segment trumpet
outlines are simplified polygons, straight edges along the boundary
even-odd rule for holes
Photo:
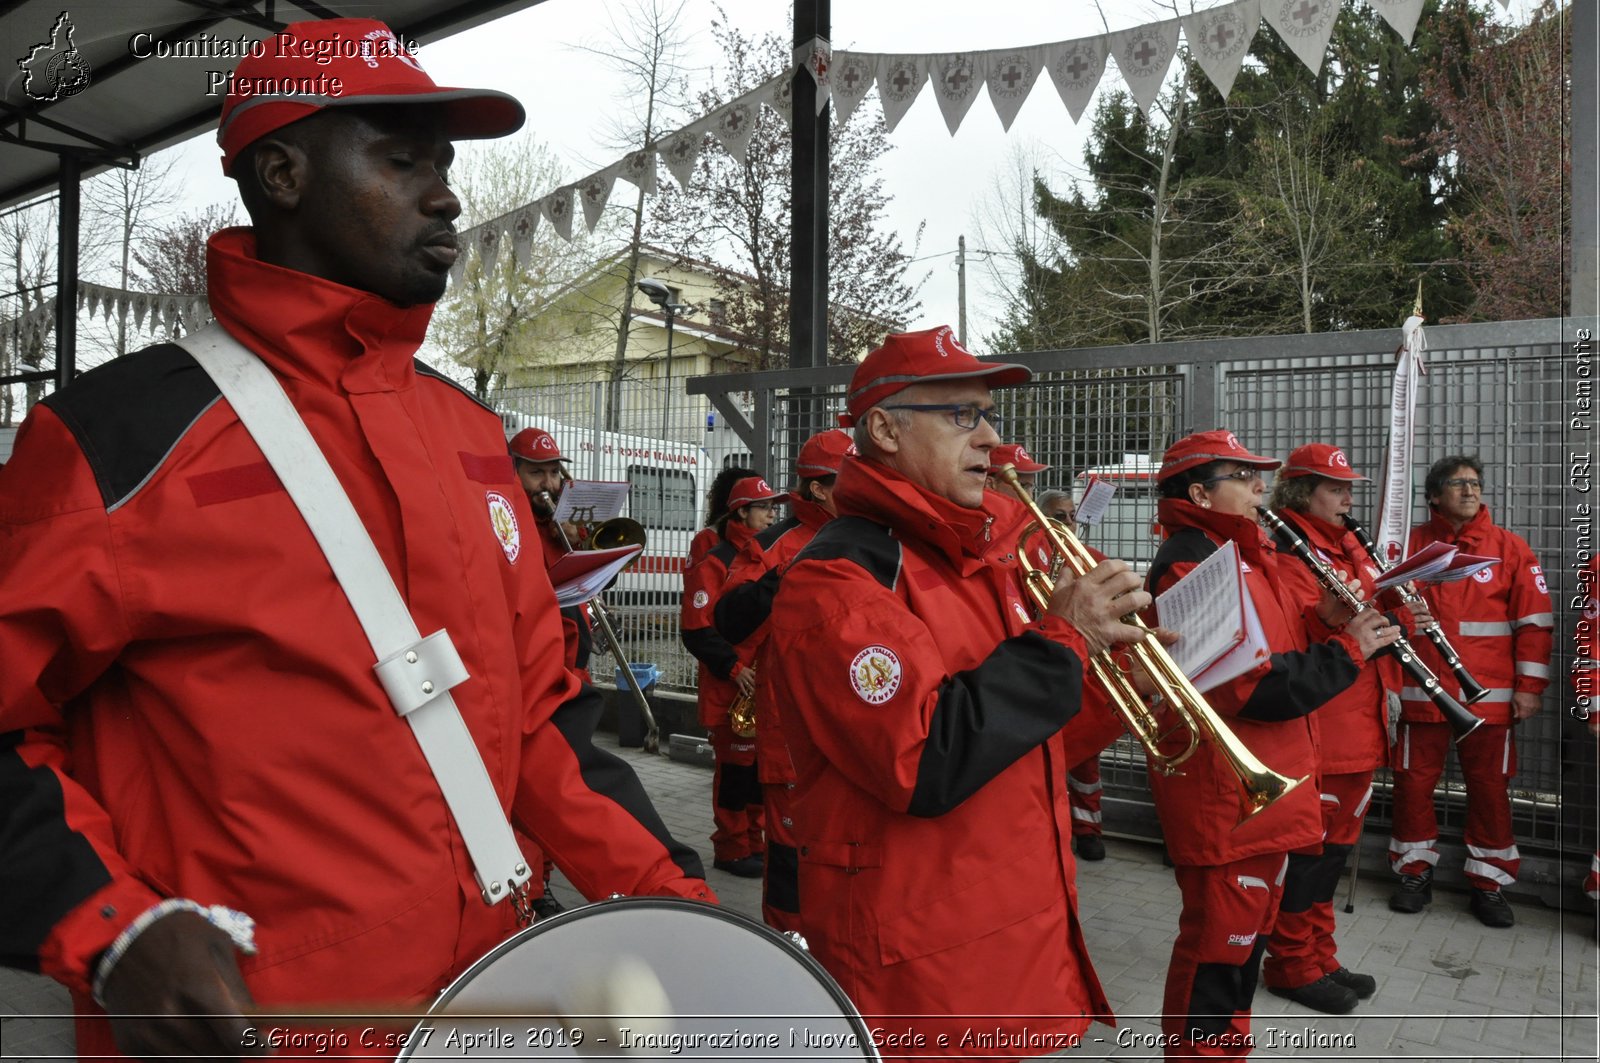
[[[1422,628],[1422,632],[1434,646],[1460,686],[1462,705],[1471,705],[1489,693],[1469,672],[1438,622],[1435,620]],[[1380,571],[1388,571],[1389,565],[1381,557],[1376,545],[1361,524],[1347,514],[1342,518],[1348,530],[1352,532],[1361,546],[1366,551]],[[1422,598],[1411,582],[1407,581],[1394,588],[1401,600],[1408,605]]]
[[[735,697],[729,708],[730,727],[737,736],[744,738],[753,738],[757,732],[756,708],[754,696],[741,690]]]
[[[598,594],[588,602],[592,616],[629,687],[646,726],[646,736],[642,747],[648,754],[659,753],[659,727],[610,621],[609,613]],[[607,549],[627,545],[645,545],[647,535],[639,522],[620,516],[591,527],[584,549]],[[551,522],[569,553],[575,549],[560,523],[552,518]],[[556,502],[549,491],[538,493],[553,514]]]
[[[1141,670],[1153,687],[1159,701],[1169,706],[1179,722],[1165,730],[1132,681],[1131,672],[1123,669],[1106,650],[1090,657],[1089,668],[1110,696],[1113,708],[1146,750],[1152,766],[1163,775],[1181,775],[1180,766],[1196,753],[1202,740],[1211,744],[1239,782],[1243,821],[1260,812],[1309,778],[1291,779],[1268,768],[1232,732],[1156,639],[1147,636],[1129,648],[1133,665]],[[1005,465],[999,472],[1034,517],[1019,536],[1017,551],[1026,589],[1041,614],[1047,609],[1063,566],[1082,577],[1098,564],[1067,524],[1046,515],[1020,483],[1013,465]],[[1044,536],[1050,548],[1048,569],[1032,561],[1029,539],[1036,534]],[[1131,612],[1123,621],[1149,632],[1148,624]],[[1174,754],[1161,751],[1169,737],[1185,745]]]
[[[1420,660],[1411,644],[1402,634],[1393,645],[1384,651],[1392,653],[1404,669],[1422,688],[1450,725],[1458,744],[1484,722],[1445,691],[1438,677]],[[1377,608],[1373,601],[1362,599],[1340,580],[1329,564],[1317,556],[1301,536],[1275,513],[1266,507],[1256,507],[1267,525],[1311,570],[1323,587],[1335,594],[1354,614]]]

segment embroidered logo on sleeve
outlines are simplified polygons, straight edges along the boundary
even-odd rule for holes
[[[1535,585],[1538,591],[1543,594],[1548,594],[1548,585],[1540,565],[1530,565],[1530,574],[1534,577]]]
[[[692,599],[692,606],[696,609],[704,609],[707,605],[709,601],[709,595],[706,590],[702,589],[696,591]]]
[[[491,525],[494,533],[509,561],[515,563],[520,555],[521,547],[520,532],[513,506],[505,496],[495,491],[488,491],[487,502]]]
[[[870,704],[880,704],[889,700],[895,695],[902,681],[902,668],[899,659],[890,649],[874,644],[860,651],[851,662],[850,671],[851,685],[860,698]]]

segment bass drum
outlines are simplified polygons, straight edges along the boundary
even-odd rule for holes
[[[799,1056],[878,1060],[868,1028],[849,999],[817,961],[804,950],[761,923],[721,907],[677,898],[639,897],[608,900],[568,911],[523,930],[478,960],[441,994],[424,1020],[408,1036],[398,1060],[445,1058],[537,1059],[588,1056],[707,1057],[754,1060]]]

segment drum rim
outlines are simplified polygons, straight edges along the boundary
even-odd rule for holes
[[[525,940],[538,936],[543,930],[606,910],[626,907],[635,909],[654,908],[689,911],[723,919],[777,942],[812,975],[841,1009],[842,1017],[855,1030],[865,1060],[878,1060],[880,1056],[864,1018],[836,980],[808,950],[800,947],[772,927],[743,913],[718,905],[686,898],[665,896],[631,896],[610,898],[569,909],[517,932],[481,956],[454,978],[437,996],[428,1008],[429,1017],[449,1004],[479,971]],[[429,1020],[424,1018],[414,1029],[421,1029]]]

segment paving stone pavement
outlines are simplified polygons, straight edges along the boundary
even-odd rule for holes
[[[1417,917],[1391,913],[1386,903],[1391,880],[1365,873],[1358,882],[1354,914],[1343,914],[1344,886],[1339,892],[1339,958],[1344,965],[1378,978],[1378,993],[1347,1017],[1325,1016],[1259,990],[1254,1005],[1255,1060],[1595,1061],[1597,1057],[1597,960],[1594,916],[1589,912],[1561,912],[1530,902],[1516,904],[1517,926],[1504,930],[1485,929],[1468,913],[1465,896],[1437,889],[1432,907]],[[1105,862],[1079,864],[1079,902],[1089,948],[1120,1025],[1092,1027],[1082,1045],[1061,1055],[1064,1060],[1159,1060],[1159,1014],[1165,970],[1176,928],[1178,891],[1155,846],[1109,837]],[[73,1050],[66,994],[45,978],[0,969],[0,1060],[71,1059]],[[617,749],[635,768],[673,834],[695,846],[710,868],[710,771],[633,749]],[[708,874],[724,905],[759,918],[759,884],[712,869]],[[558,880],[555,894],[570,906],[582,901],[569,885]],[[601,734],[598,741],[614,748],[613,736]]]

